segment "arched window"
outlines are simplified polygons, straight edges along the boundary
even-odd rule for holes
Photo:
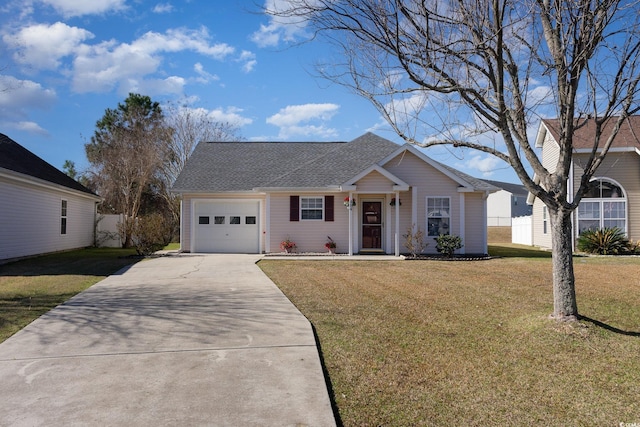
[[[582,199],[578,208],[578,234],[590,229],[593,230],[617,227],[626,233],[627,232],[626,203],[625,193],[620,185],[604,178],[591,180],[587,191]]]

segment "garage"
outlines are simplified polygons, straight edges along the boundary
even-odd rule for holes
[[[201,253],[260,253],[259,211],[260,202],[256,200],[202,200],[194,202],[194,220],[193,251]]]

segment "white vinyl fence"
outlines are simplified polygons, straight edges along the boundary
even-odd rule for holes
[[[110,247],[117,248],[122,247],[122,240],[118,231],[118,223],[122,222],[123,218],[123,215],[111,214],[99,214],[97,218],[96,233],[96,246],[101,247]]]
[[[512,219],[510,216],[508,217],[492,216],[488,216],[487,219],[487,225],[490,226],[511,226],[512,224]]]
[[[512,243],[520,244],[525,245],[533,245],[533,241],[532,234],[533,230],[532,225],[532,216],[523,216],[519,217],[512,218]]]

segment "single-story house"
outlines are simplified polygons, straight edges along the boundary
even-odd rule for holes
[[[612,227],[618,227],[624,231],[631,240],[640,241],[640,116],[632,116],[624,121],[604,161],[599,167],[591,181],[591,185],[573,215],[574,244],[581,232],[588,229],[596,229]],[[571,196],[578,189],[583,172],[583,167],[592,149],[595,133],[595,121],[591,120],[575,131],[573,160],[568,184]],[[557,120],[546,119],[541,121],[536,139],[536,147],[542,150],[542,164],[549,170],[553,171],[559,155],[558,135],[559,125]],[[540,200],[530,195],[528,201],[533,207],[533,245],[545,248],[551,248],[551,233],[547,208]],[[612,118],[605,128],[602,135],[608,135],[617,118]]]
[[[271,253],[282,252],[280,243],[288,239],[296,243],[298,252],[309,253],[323,252],[329,236],[337,244],[336,252],[349,254],[362,253],[400,254],[406,252],[403,235],[418,228],[426,234],[427,253],[436,253],[434,237],[440,234],[459,235],[465,245],[458,253],[487,254],[487,196],[497,188],[429,158],[414,146],[397,144],[370,133],[348,142],[200,142],[174,184],[173,191],[181,195],[181,250],[190,252]]]
[[[96,194],[3,134],[0,134],[0,260],[4,260],[90,246],[94,245],[94,235],[96,204],[101,200]]]
[[[528,192],[524,185],[491,180],[484,180],[500,190],[489,195],[487,211],[488,221],[488,226],[511,226],[511,218],[531,215],[532,211],[532,207],[527,202]]]

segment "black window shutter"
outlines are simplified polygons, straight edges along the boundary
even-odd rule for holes
[[[299,221],[299,196],[295,196],[294,195],[290,196],[290,221]]]
[[[325,196],[325,221],[328,221],[333,222],[334,220],[334,196],[332,195],[327,195],[329,196]]]

